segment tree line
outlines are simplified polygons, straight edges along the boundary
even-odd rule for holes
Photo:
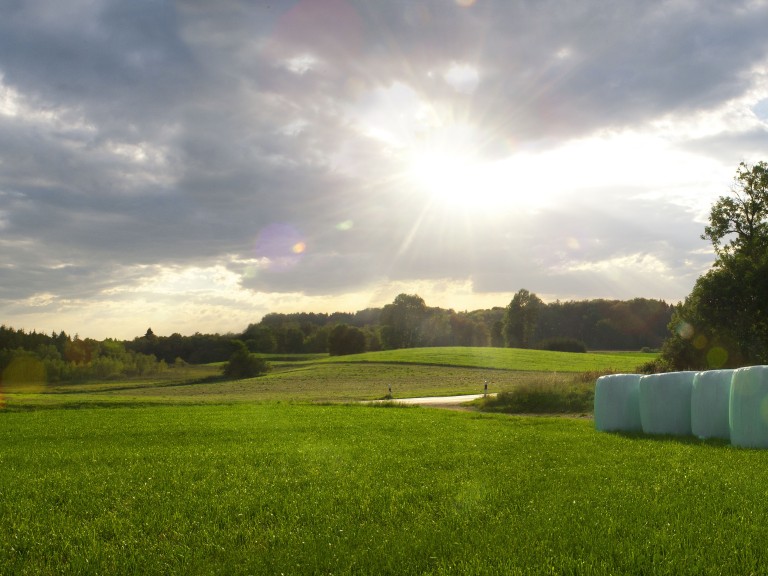
[[[299,354],[326,353],[337,355],[401,348],[457,346],[542,348],[572,351],[660,349],[674,308],[661,300],[639,298],[627,301],[603,299],[546,303],[526,290],[520,290],[508,306],[464,312],[430,306],[417,294],[399,294],[392,303],[379,308],[370,308],[352,313],[270,313],[238,334],[156,336],[151,331],[126,343],[126,348],[146,354],[152,354],[170,364],[178,359],[191,363],[226,361],[243,343],[250,353],[271,354]]]
[[[398,348],[435,346],[532,347],[572,351],[655,348],[661,346],[673,308],[660,300],[635,299],[630,301],[596,300],[544,303],[534,294],[521,289],[507,307],[462,312],[430,306],[418,295],[400,294],[389,305],[354,312],[267,314],[259,322],[248,325],[242,333],[156,336],[150,327],[144,335],[126,341],[83,339],[63,332],[47,334],[0,326],[0,374],[13,364],[17,379],[20,371],[32,380],[42,372],[47,382],[61,382],[147,375],[164,371],[173,366],[228,361],[236,354],[246,366],[254,367],[254,361],[244,358],[247,353],[276,354],[324,353],[339,355]]]
[[[88,338],[80,339],[77,335],[73,338],[64,332],[45,334],[34,331],[30,332],[1,325],[0,330],[0,382],[65,382],[113,378],[123,376],[143,376],[163,372],[168,368],[167,364],[152,354],[143,354],[129,348],[125,342],[112,339],[100,341]]]

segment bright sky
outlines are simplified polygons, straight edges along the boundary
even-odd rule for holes
[[[764,0],[573,1],[521,0],[293,0],[212,2],[136,0],[26,0],[5,6],[0,24],[0,324],[39,331],[63,330],[94,338],[134,338],[151,326],[156,334],[240,331],[269,312],[352,311],[390,303],[399,292],[418,293],[429,305],[462,310],[503,306],[523,287],[546,300],[642,297],[681,301],[714,260],[708,243],[700,238],[712,202],[728,191],[739,162],[768,161],[768,3]]]

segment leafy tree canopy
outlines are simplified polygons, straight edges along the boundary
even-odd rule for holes
[[[514,296],[506,310],[503,323],[503,331],[506,345],[510,347],[530,348],[536,330],[540,312],[544,304],[542,300],[535,294],[521,288]]]
[[[339,324],[332,329],[328,337],[328,351],[331,356],[338,355],[345,355],[361,353],[366,350],[366,340],[365,333],[360,329],[356,327],[343,324]]]
[[[712,268],[698,279],[692,292],[675,312],[670,327],[672,334],[665,343],[662,356],[670,369],[704,369],[768,363],[768,164],[760,162],[752,166],[743,163],[739,165],[730,195],[719,198],[712,207],[709,220],[702,238],[710,240],[717,256]]]
[[[709,239],[721,261],[737,255],[758,259],[763,257],[768,244],[768,164],[761,162],[751,166],[741,162],[737,170],[730,196],[720,197],[711,208],[709,222],[701,239]]]
[[[415,347],[421,345],[421,325],[427,313],[427,307],[425,301],[418,295],[399,294],[392,303],[383,308],[380,316],[382,343],[384,347],[394,349]]]

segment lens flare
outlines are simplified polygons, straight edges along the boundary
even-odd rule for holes
[[[581,249],[581,242],[576,238],[572,237],[568,237],[566,241],[566,245],[568,249],[572,251],[576,251]]]
[[[676,330],[679,336],[685,339],[689,339],[693,337],[694,333],[694,329],[692,325],[686,322],[680,322],[677,327]]]
[[[289,270],[297,265],[307,250],[307,244],[298,230],[293,226],[286,224],[270,224],[260,231],[255,242],[254,251],[257,258],[261,261],[260,268],[277,272]]]
[[[715,346],[708,351],[707,356],[707,362],[710,368],[714,368],[715,369],[723,367],[726,363],[728,359],[728,352],[724,348]]]
[[[38,393],[44,390],[47,379],[47,373],[44,364],[34,356],[22,355],[14,358],[8,366],[4,369],[0,375],[0,389],[6,393]]]

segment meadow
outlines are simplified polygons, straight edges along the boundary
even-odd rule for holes
[[[0,414],[0,565],[4,574],[607,574],[757,574],[768,560],[767,486],[760,479],[768,461],[768,453],[690,440],[631,437],[594,432],[590,420],[501,416],[417,408],[381,408],[359,405],[311,405],[269,403],[257,404],[31,411]]]
[[[415,391],[465,393],[489,373],[510,389],[535,377],[556,386],[556,378],[572,378],[574,373],[437,366],[420,363],[355,363],[317,358],[274,360],[276,370],[266,377],[232,383],[216,378],[218,367],[188,367],[159,381],[104,382],[6,393],[0,416],[0,574],[759,574],[768,561],[768,486],[760,480],[768,462],[768,452],[738,449],[720,442],[598,433],[588,418],[516,416],[424,408],[365,405],[355,401],[378,396],[387,383],[407,380]]]
[[[491,393],[516,390],[523,386],[567,386],[576,381],[592,386],[595,374],[610,372],[633,372],[640,365],[654,358],[653,354],[631,353],[598,353],[582,354],[513,349],[475,348],[424,348],[332,357],[325,355],[295,356],[267,356],[274,369],[267,375],[252,379],[228,381],[221,378],[221,365],[173,367],[160,376],[86,383],[25,386],[18,389],[0,388],[0,403],[4,399],[7,410],[34,409],[46,407],[67,406],[224,403],[281,401],[286,402],[348,402],[385,398],[391,388],[393,397],[435,396],[482,393],[487,381]]]
[[[436,347],[434,348],[405,349],[371,352],[346,356],[329,357],[325,361],[331,363],[386,363],[431,365],[443,367],[462,367],[501,370],[554,372],[621,371],[632,371],[645,362],[656,357],[656,354],[639,352],[609,353],[573,353],[526,349],[455,347]]]

